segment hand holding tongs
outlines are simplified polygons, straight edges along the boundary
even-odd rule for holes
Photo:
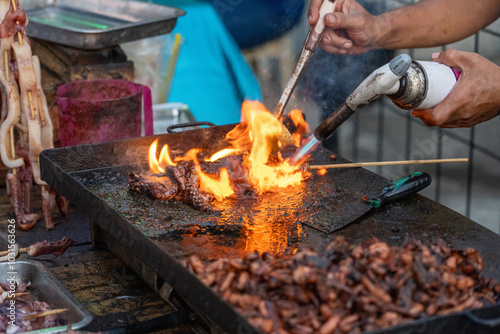
[[[325,15],[335,11],[336,4],[336,0],[324,0],[320,8],[318,21],[310,30],[308,36],[304,45],[296,67],[283,92],[274,113],[277,118],[281,117],[288,102],[291,94],[295,87],[307,63],[317,48],[322,38],[326,28],[324,20]]]

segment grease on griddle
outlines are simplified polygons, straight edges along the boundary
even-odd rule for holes
[[[127,180],[125,176],[129,172],[113,169],[76,175],[88,188],[99,196],[135,227],[147,236],[164,239],[182,239],[184,244],[191,245],[195,244],[207,250],[207,258],[211,257],[210,252],[214,253],[223,252],[225,244],[229,248],[236,244],[243,251],[251,251],[279,253],[289,247],[297,247],[299,241],[305,234],[293,211],[302,206],[305,194],[303,187],[290,187],[279,193],[266,193],[256,198],[252,196],[240,199],[229,198],[212,204],[216,212],[201,212],[184,203],[174,202],[163,202],[127,190]],[[132,165],[127,169],[134,170]]]

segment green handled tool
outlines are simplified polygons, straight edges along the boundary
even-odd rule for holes
[[[426,172],[416,172],[408,176],[404,177],[397,180],[393,181],[382,189],[382,191],[375,195],[368,197],[363,197],[363,200],[373,207],[378,208],[388,203],[399,200],[416,193],[425,188],[431,184],[431,176]]]
[[[430,185],[431,181],[430,175],[426,172],[417,172],[394,181],[380,189],[384,183],[378,183],[377,189],[371,184],[359,184],[355,187],[352,186],[353,176],[345,179],[338,177],[335,183],[336,187],[332,194],[322,194],[318,196],[318,200],[312,204],[311,210],[315,213],[300,218],[300,222],[304,224],[319,230],[325,233],[331,233],[342,228],[355,221],[369,212],[388,203],[393,202],[414,194]],[[375,192],[375,194],[367,197],[371,192]]]

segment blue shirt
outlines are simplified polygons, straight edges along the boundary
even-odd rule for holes
[[[261,94],[259,85],[251,69],[243,57],[237,44],[229,33],[211,4],[202,0],[153,0],[154,3],[180,8],[186,11],[186,15],[178,18],[177,23],[172,33],[181,33],[183,40],[168,102],[179,102],[187,104],[198,121],[209,121],[219,125],[236,123],[240,122],[241,104],[245,99],[256,100],[261,100]]]

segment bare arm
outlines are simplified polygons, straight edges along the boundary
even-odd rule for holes
[[[381,32],[377,42],[381,48],[395,49],[400,48],[431,47],[451,43],[467,37],[490,24],[500,16],[500,0],[422,0],[415,4],[403,7],[381,15],[377,18],[382,22]]]
[[[492,22],[500,16],[500,0],[422,0],[412,5],[405,6],[377,16],[370,15],[360,4],[353,0],[337,0],[336,12],[325,16],[325,22],[328,28],[321,46],[326,50],[333,53],[349,53],[356,54],[379,48],[392,49],[436,46],[456,41],[471,35]],[[318,10],[322,0],[311,0],[309,11],[309,23],[314,25],[318,18]]]

